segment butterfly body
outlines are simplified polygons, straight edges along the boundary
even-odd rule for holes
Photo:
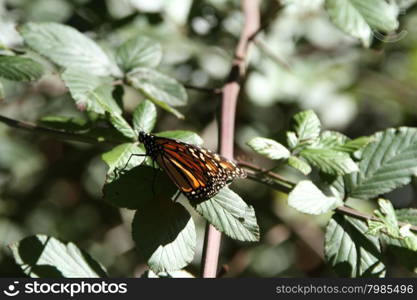
[[[141,131],[139,134],[139,140],[144,146],[146,151],[146,155],[150,156],[168,175],[174,183],[188,199],[202,201],[206,200],[217,194],[219,190],[236,178],[242,178],[246,177],[245,171],[239,167],[233,162],[207,149],[172,139],[157,136]]]

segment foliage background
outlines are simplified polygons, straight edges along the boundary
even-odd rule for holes
[[[417,126],[417,10],[415,4],[400,16],[400,29],[391,42],[375,40],[370,50],[362,48],[358,41],[344,34],[332,24],[322,8],[322,0],[299,0],[277,11],[277,15],[252,48],[247,79],[239,102],[236,129],[236,157],[268,167],[271,162],[253,154],[245,143],[254,136],[264,136],[284,141],[291,116],[301,109],[312,108],[319,115],[324,127],[340,131],[352,138],[373,133],[391,126]],[[73,242],[103,263],[112,276],[140,276],[147,267],[134,250],[130,230],[133,215],[130,210],[116,208],[103,201],[101,190],[107,169],[100,156],[106,147],[59,141],[54,138],[13,130],[0,123],[0,276],[23,276],[5,245],[30,235],[42,233]],[[98,40],[103,47],[117,45],[138,34],[150,36],[161,43],[164,53],[161,70],[189,86],[221,88],[230,68],[233,52],[243,21],[239,1],[203,0],[162,1],[118,0],[0,0],[0,44],[12,46],[21,44],[21,39],[14,26],[30,21],[52,21],[70,25]],[[221,263],[228,263],[228,271],[224,276],[253,276],[260,277],[283,276],[335,276],[323,260],[323,228],[331,215],[315,217],[300,214],[286,205],[286,196],[249,181],[241,181],[234,186],[244,200],[255,208],[262,235],[261,243],[241,243],[224,237],[222,247]],[[35,84],[22,84],[1,79],[5,95],[0,104],[0,114],[19,120],[36,121],[46,115],[63,115],[76,118],[79,114],[59,77],[52,72]],[[200,133],[209,149],[216,149],[216,111],[220,96],[188,88],[189,104],[181,109],[187,120],[179,120],[160,109],[156,131],[184,128]],[[396,208],[417,206],[415,180],[411,184],[387,195]],[[194,274],[199,274],[204,222],[195,215],[198,234],[197,256],[187,270]],[[408,272],[393,260],[388,262],[388,276],[409,276]],[[132,111],[139,101],[136,92],[132,90],[125,97],[127,110]],[[276,1],[263,1],[262,12],[276,11]],[[298,174],[284,166],[279,172],[296,181]],[[370,213],[377,205],[369,201],[356,204]]]

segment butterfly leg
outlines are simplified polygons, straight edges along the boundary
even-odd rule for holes
[[[120,173],[126,169],[130,161],[134,156],[143,157],[148,156],[145,154],[131,154],[128,159],[125,165],[125,166],[120,169],[119,168],[115,168],[114,172],[117,178],[118,176],[119,178]]]
[[[174,195],[173,202],[176,203],[178,199],[181,194],[182,193],[178,190],[176,194]]]

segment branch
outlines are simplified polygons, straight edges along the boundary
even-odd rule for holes
[[[245,17],[245,22],[235,53],[235,57],[229,75],[229,77],[223,88],[222,101],[220,113],[219,144],[219,150],[220,154],[229,159],[233,159],[234,126],[235,120],[235,114],[238,97],[241,87],[240,83],[245,74],[246,69],[245,60],[249,43],[251,38],[258,30],[260,26],[260,13],[259,8],[260,4],[260,0],[242,0],[242,7]],[[206,228],[206,234],[203,248],[202,263],[202,277],[216,277],[221,237],[221,233],[216,230],[212,225],[208,224]]]
[[[280,175],[275,173],[258,167],[250,163],[242,161],[238,161],[238,165],[249,168],[254,171],[249,174],[248,178],[261,183],[267,185],[272,188],[282,191],[286,193],[290,192],[296,184],[284,178]],[[338,212],[342,214],[351,216],[360,219],[367,221],[370,220],[374,220],[378,221],[379,219],[375,216],[368,214],[364,213],[347,206],[343,205],[334,209]],[[417,232],[417,226],[409,224],[411,225],[410,230]],[[407,225],[407,223],[401,222],[397,222],[401,226]],[[269,180],[264,177],[269,177],[274,180]]]
[[[100,144],[115,145],[115,143],[110,141],[100,141],[97,139],[83,135],[69,132],[40,126],[32,123],[20,121],[8,118],[0,115],[0,122],[1,122],[11,127],[31,132],[33,133],[42,134],[55,137],[55,138],[62,139],[69,141],[74,141],[86,143],[91,144]]]
[[[200,87],[187,84],[183,84],[183,86],[187,89],[193,90],[205,93],[216,94],[220,94],[222,93],[222,89],[216,88]]]
[[[378,221],[380,220],[376,217],[372,215],[363,213],[352,208],[345,206],[340,206],[336,208],[336,211],[343,214],[368,221],[369,220],[373,220]],[[417,232],[417,226],[413,225],[410,224],[410,230]],[[399,222],[398,221],[398,225],[401,226],[407,225],[409,223]]]

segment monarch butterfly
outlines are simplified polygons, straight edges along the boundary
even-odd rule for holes
[[[242,178],[246,177],[246,172],[231,161],[207,149],[168,138],[160,137],[141,131],[139,133],[139,141],[144,145],[147,155],[160,166],[174,183],[189,200],[205,201],[217,194],[219,190],[236,178]]]

